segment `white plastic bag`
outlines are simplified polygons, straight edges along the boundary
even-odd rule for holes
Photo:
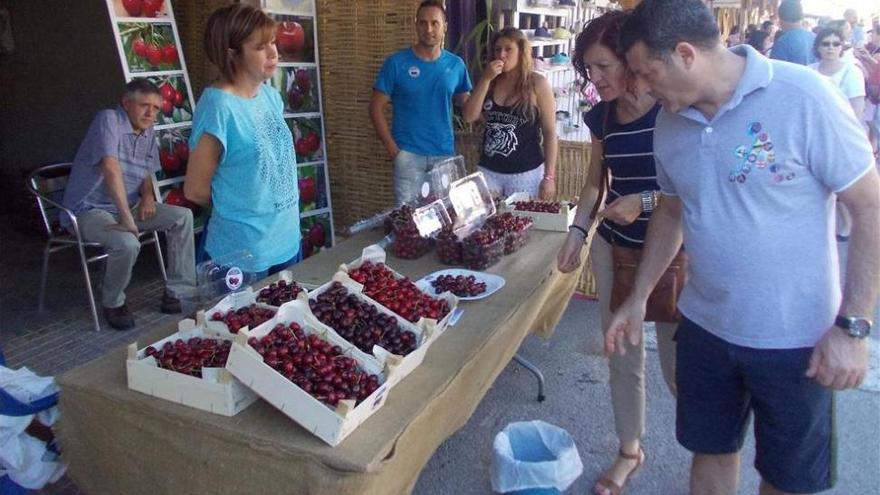
[[[495,492],[504,493],[520,490],[538,488],[555,488],[561,492],[570,486],[582,473],[583,465],[573,440],[564,429],[539,420],[524,422],[515,422],[510,424],[497,434],[493,443],[494,457],[494,466],[491,482]]]

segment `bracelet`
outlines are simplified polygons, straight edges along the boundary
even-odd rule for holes
[[[543,178],[543,180],[553,181],[555,180],[555,176],[547,175],[546,174]]]
[[[588,235],[588,231],[584,228],[578,225],[574,224],[573,224],[569,226],[569,232],[573,229],[581,232],[584,236],[585,239]]]

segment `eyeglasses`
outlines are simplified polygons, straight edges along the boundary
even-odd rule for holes
[[[824,47],[834,47],[836,48],[842,46],[842,42],[832,42],[824,41],[826,42],[821,42],[821,46]]]

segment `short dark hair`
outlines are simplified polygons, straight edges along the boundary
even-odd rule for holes
[[[763,30],[759,30],[750,34],[746,42],[760,53],[764,53],[764,50],[763,46],[766,39],[770,36],[769,32]]]
[[[840,39],[842,44],[845,42],[842,32],[838,29],[834,28],[825,27],[818,32],[815,37],[813,46],[813,50],[815,55],[818,60],[820,57],[819,49],[823,40],[831,36],[836,36]]]
[[[625,62],[625,58],[619,44],[621,28],[629,13],[621,11],[610,11],[590,21],[576,39],[572,57],[572,64],[585,86],[589,79],[583,59],[584,53],[592,46],[598,44],[608,49],[620,59]]]
[[[416,18],[418,18],[419,13],[423,8],[427,8],[432,7],[440,9],[442,13],[445,21],[447,19],[447,15],[444,3],[442,0],[423,0],[419,5],[416,11]]]
[[[622,52],[626,53],[638,42],[643,42],[653,57],[668,60],[670,54],[680,42],[686,42],[701,48],[710,49],[720,45],[720,33],[715,18],[707,6],[700,0],[644,0],[632,13],[622,27],[620,41]]]
[[[137,93],[144,95],[148,95],[152,94],[161,95],[160,89],[152,82],[145,78],[141,78],[137,79],[134,79],[127,83],[123,94],[123,98],[132,98]]]
[[[773,26],[774,24],[774,22],[770,20],[765,20],[761,25],[761,30],[767,30]]]
[[[804,19],[803,9],[800,0],[783,0],[778,7],[778,15],[781,20],[787,22],[798,22]]]

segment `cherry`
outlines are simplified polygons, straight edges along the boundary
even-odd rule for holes
[[[499,236],[491,227],[485,225],[464,239],[463,244],[463,263],[469,268],[475,270],[482,270],[496,263],[502,256],[504,247],[503,238]]]
[[[178,339],[173,342],[167,342],[159,349],[149,345],[145,350],[144,355],[154,357],[159,367],[191,376],[202,377],[202,368],[208,367],[215,368],[225,367],[231,347],[231,341],[208,338],[193,337],[185,341]]]
[[[308,71],[304,69],[298,69],[295,73],[295,82],[296,84],[303,94],[307,94],[311,88],[311,79],[309,78]]]
[[[350,278],[364,285],[364,293],[389,309],[411,322],[416,322],[422,317],[440,320],[450,311],[447,301],[433,298],[424,293],[407,277],[397,278],[392,270],[388,269],[383,263],[373,263],[367,260],[359,267],[351,271]]]
[[[460,297],[472,297],[486,292],[486,282],[477,282],[475,275],[470,275],[466,276],[462,275],[455,276],[451,275],[441,275],[431,282],[432,287],[434,287],[437,295],[445,291],[449,291]]]
[[[143,0],[143,17],[156,17],[157,13],[161,10],[164,0]]]
[[[142,7],[142,0],[122,0],[122,4],[124,8],[129,15],[133,17],[137,17],[141,15]]]
[[[176,91],[174,97],[173,101],[175,106],[179,108],[182,108],[184,104],[185,100],[185,93],[182,91]]]
[[[161,49],[157,45],[150,43],[146,43],[145,55],[149,63],[153,66],[159,66],[162,62],[163,58]]]
[[[462,250],[462,243],[450,227],[445,227],[438,235],[436,239],[436,251],[441,262],[448,265],[459,265],[463,263]]]
[[[228,311],[225,315],[220,312],[215,312],[212,316],[212,321],[222,321],[227,327],[231,333],[237,334],[241,328],[246,326],[252,329],[270,319],[275,315],[275,311],[271,309],[260,307],[255,304]]]
[[[142,38],[138,37],[133,40],[132,45],[132,50],[138,57],[142,58],[146,58],[147,52],[147,44]]]
[[[162,49],[162,61],[167,64],[175,64],[178,60],[178,52],[176,46],[173,44],[166,44]]]
[[[314,202],[316,198],[317,186],[315,177],[306,176],[298,179],[299,192],[301,201],[306,204]]]
[[[341,347],[334,345],[315,334],[306,334],[304,329],[294,321],[288,325],[278,324],[262,338],[250,337],[247,343],[262,356],[264,362],[313,397],[334,408],[340,400],[355,400],[357,405],[379,388],[379,377],[365,372],[355,359],[343,355]]]
[[[348,289],[338,282],[333,282],[329,288],[309,301],[310,309],[318,319],[332,328],[342,337],[370,355],[375,344],[396,355],[405,356],[415,350],[418,344],[416,336],[413,332],[401,329],[397,319],[393,316],[380,312],[376,306],[370,304],[353,294],[349,294]]]
[[[176,94],[176,90],[173,85],[166,81],[160,87],[160,92],[163,100],[173,101]]]
[[[304,289],[295,282],[291,282],[281,279],[260,290],[256,301],[275,306],[279,306],[285,303],[296,299],[299,293]]]
[[[559,213],[561,209],[561,204],[558,202],[530,201],[519,201],[514,203],[515,209],[521,211],[526,211],[550,213]]]

